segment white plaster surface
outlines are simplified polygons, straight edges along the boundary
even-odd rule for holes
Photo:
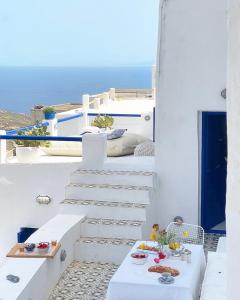
[[[226,222],[227,228],[227,289],[226,300],[232,300],[239,299],[239,285],[240,245],[239,239],[240,233],[239,220],[240,222],[240,203],[239,199],[240,187],[240,138],[239,134],[240,120],[240,88],[239,84],[240,80],[240,74],[239,70],[240,66],[240,14],[240,0],[229,0],[228,3],[229,7],[228,18],[228,67],[227,90],[228,101],[227,99],[228,124],[228,161],[227,184]]]
[[[226,86],[226,68],[227,46],[226,17],[227,0],[205,0],[201,1],[195,0],[163,0],[161,5],[159,42],[157,74],[156,145],[156,169],[159,175],[160,186],[159,191],[159,223],[165,226],[177,215],[181,215],[186,222],[197,224],[199,220],[199,198],[200,186],[199,179],[200,167],[199,156],[201,149],[199,142],[199,131],[198,111],[225,111],[226,100],[221,97],[221,92]]]
[[[0,244],[0,257],[5,255],[9,249],[17,240],[17,233],[20,227],[39,227],[56,215],[59,209],[59,203],[64,199],[65,191],[65,187],[69,182],[70,174],[78,168],[78,163],[63,163],[61,164],[9,164],[0,166]],[[39,195],[47,195],[52,198],[52,202],[48,205],[39,205],[36,201],[36,197]]]
[[[58,281],[62,273],[73,260],[74,258],[74,245],[80,234],[80,224],[84,217],[83,215],[57,215],[31,236],[27,241],[31,243],[34,242],[57,240],[61,243],[61,248],[53,259],[36,259],[7,258],[0,270],[0,299],[9,300],[25,300],[29,299],[40,300],[46,300],[48,297],[52,289]],[[15,284],[8,282],[5,277],[9,274],[13,274],[20,277],[19,283]],[[60,257],[61,249],[65,249],[67,253],[67,259],[63,262],[60,261]]]

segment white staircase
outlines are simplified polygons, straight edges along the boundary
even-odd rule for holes
[[[143,230],[148,221],[152,223],[148,216],[152,206],[151,200],[153,197],[153,179],[155,175],[153,172],[139,171],[89,170],[81,169],[74,172],[71,176],[70,183],[66,188],[65,200],[61,204],[61,212],[67,214],[84,214],[86,217],[81,226],[81,234],[75,248],[75,256],[77,260],[81,261],[110,262],[120,264],[136,240],[147,238],[143,234]]]

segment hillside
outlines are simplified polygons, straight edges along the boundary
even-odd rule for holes
[[[23,114],[8,112],[4,111],[0,111],[0,130],[7,130],[14,129],[27,126],[27,125],[31,125],[31,117],[27,115]],[[7,144],[7,149],[10,150],[15,149],[14,148],[14,144],[12,141],[8,141]],[[12,151],[10,151],[8,155],[12,155]]]
[[[4,111],[0,111],[0,129],[7,130],[13,129],[26,126],[31,124],[31,117],[27,115],[23,114],[8,112]]]

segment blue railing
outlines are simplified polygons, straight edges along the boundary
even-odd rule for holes
[[[30,136],[12,135],[0,135],[0,140],[19,140],[36,141],[67,141],[80,142],[82,141],[82,137],[81,136],[77,137],[58,136]]]
[[[60,123],[72,120],[78,118],[82,117],[84,114],[82,113],[78,113],[80,114],[76,114],[71,116],[61,118],[56,121],[59,123]]]
[[[31,125],[24,127],[11,130],[7,131],[6,132],[7,135],[15,135],[20,131],[28,131],[33,129],[34,128],[39,128],[44,126],[48,126],[49,124],[49,122],[43,122],[35,125]],[[57,120],[57,123],[60,123],[68,121],[74,119],[79,118],[83,116],[83,113],[79,113],[71,116],[61,118]]]
[[[9,135],[15,135],[20,131],[26,131],[30,130],[34,128],[39,128],[44,126],[48,126],[49,124],[49,122],[42,122],[44,123],[39,123],[34,125],[30,125],[25,127],[15,129],[6,131],[6,134]]]
[[[88,113],[88,116],[97,116],[102,115],[106,116],[119,117],[140,117],[143,115],[139,114],[125,114],[109,113]]]

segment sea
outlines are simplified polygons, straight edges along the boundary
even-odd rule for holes
[[[106,91],[110,88],[151,88],[151,66],[128,66],[124,67],[0,67],[0,110],[29,114],[32,107],[39,104],[46,105],[56,104],[69,102],[74,103],[81,103],[81,98],[83,94],[95,94]]]

